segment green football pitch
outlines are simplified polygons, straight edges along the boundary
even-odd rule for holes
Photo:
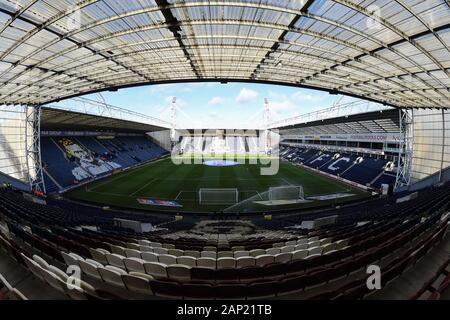
[[[260,164],[250,164],[248,158],[245,164],[221,167],[207,166],[203,164],[186,164],[176,165],[169,157],[133,169],[120,172],[108,177],[67,192],[66,197],[74,200],[87,202],[104,206],[150,210],[209,212],[225,211],[236,212],[262,212],[299,207],[308,207],[334,204],[369,196],[365,192],[334,180],[285,162],[280,162],[277,175],[267,176],[261,175],[261,168],[267,166]],[[337,194],[344,194],[344,198],[315,200],[305,203],[264,203],[271,187],[302,186],[305,197],[322,196]],[[200,188],[234,188],[238,189],[239,205],[223,204],[199,203],[199,192]],[[172,201],[179,207],[174,207],[158,204],[140,204],[139,199],[158,201]]]

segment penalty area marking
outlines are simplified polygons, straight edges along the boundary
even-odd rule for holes
[[[188,201],[193,202],[191,201],[196,201],[196,197],[195,196],[197,193],[198,192],[194,191],[181,190],[178,194],[174,200],[177,201],[177,200],[184,201]],[[180,197],[184,194],[187,194],[185,193],[190,194],[194,194],[194,198],[193,196],[191,199],[183,199],[183,197]]]
[[[180,196],[184,191],[180,191],[177,195],[174,200],[178,200],[178,199]]]
[[[129,176],[129,175],[140,171],[144,169],[148,169],[150,167],[155,164],[163,161],[167,159],[159,159],[142,165],[138,167],[134,168],[125,169],[124,171],[111,175],[112,179],[107,178],[103,181],[98,184],[93,186],[92,188],[88,188],[89,184],[90,183],[86,184],[86,191],[92,191],[104,185],[106,185],[112,182],[125,177]]]
[[[158,180],[158,178],[154,178],[152,179],[147,183],[140,188],[134,192],[130,194],[129,193],[129,197],[131,197],[135,195],[142,190],[152,183],[156,180]]]
[[[293,186],[294,185],[284,178],[281,178],[281,180],[282,180],[288,184],[289,186]]]

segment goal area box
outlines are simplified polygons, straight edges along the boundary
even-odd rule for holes
[[[238,189],[234,188],[200,188],[199,191],[199,203],[205,205],[221,205],[234,204],[238,203],[239,199],[239,193]]]
[[[282,186],[278,187],[271,187],[269,190],[268,197],[270,201],[291,200],[295,200],[304,199],[304,191],[302,186]]]

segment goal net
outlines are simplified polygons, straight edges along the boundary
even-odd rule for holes
[[[304,198],[304,194],[303,187],[301,186],[295,186],[291,185],[293,186],[289,186],[271,187],[269,190],[268,197],[270,201],[289,200],[305,199]]]
[[[202,204],[223,205],[224,204],[236,204],[239,200],[239,194],[238,189],[234,188],[229,188],[225,189],[225,188],[220,189],[214,188],[201,188],[199,191],[199,203]]]

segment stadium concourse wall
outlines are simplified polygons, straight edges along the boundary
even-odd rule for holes
[[[29,152],[35,153],[35,147],[33,144],[33,128],[31,123],[26,120],[33,114],[34,109],[25,105],[0,105],[0,180],[23,189],[31,190],[30,181],[38,176],[38,169],[35,161],[30,161]]]
[[[408,192],[413,192],[417,191],[433,186],[450,181],[450,166],[440,172],[436,172],[436,173],[410,185],[411,186],[406,186],[399,189],[399,192],[407,191]]]
[[[169,130],[161,130],[163,131],[159,131],[151,132],[147,133],[151,140],[163,148],[168,151],[171,151],[172,147],[171,135],[171,131]]]
[[[443,175],[444,170],[450,166],[450,110],[446,109],[414,109],[410,111],[412,115],[413,148],[411,174],[411,180],[413,184],[423,179],[436,174],[439,182],[443,182],[445,177]]]
[[[1,172],[0,173],[0,186],[4,184],[6,184],[10,185],[14,188],[19,190],[29,192],[31,191],[30,186],[30,185],[5,174]]]

